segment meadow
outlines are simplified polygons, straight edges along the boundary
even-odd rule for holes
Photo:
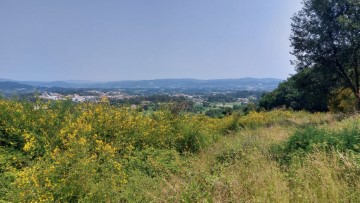
[[[356,115],[349,115],[325,113],[310,113],[303,111],[276,110],[265,112],[252,111],[245,115],[235,114],[221,118],[211,118],[201,114],[173,111],[168,104],[150,114],[138,109],[111,105],[106,99],[99,103],[73,103],[69,101],[53,102],[20,102],[1,99],[0,104],[0,202],[329,202],[360,202],[360,118]]]

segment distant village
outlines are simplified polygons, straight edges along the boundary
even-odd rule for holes
[[[82,92],[80,96],[80,94],[63,94],[55,92],[49,92],[45,91],[40,94],[39,98],[47,100],[70,100],[74,102],[98,102],[105,97],[111,100],[119,100],[130,99],[135,98],[140,96],[138,95],[132,95],[119,91],[111,91],[105,92],[97,90],[90,90],[92,91]],[[197,104],[202,104],[203,102],[207,102],[207,98],[205,98],[201,95],[192,95],[181,93],[177,93],[169,96],[176,97],[183,97]],[[234,102],[241,105],[245,105],[253,101],[257,100],[256,96],[250,96],[243,98],[237,98]],[[217,95],[222,93],[213,93],[213,95]]]
[[[97,102],[101,100],[101,98],[105,97],[111,99],[119,100],[123,99],[127,99],[137,97],[133,95],[129,95],[118,91],[114,91],[104,92],[96,90],[86,92],[89,93],[84,95],[74,94],[68,94],[64,95],[59,93],[49,92],[44,92],[38,97],[42,99],[53,100],[65,100],[69,99],[73,101],[74,102]]]

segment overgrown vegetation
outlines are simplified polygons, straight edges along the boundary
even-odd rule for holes
[[[359,108],[360,94],[360,43],[359,39],[360,21],[360,2],[355,0],[303,0],[303,9],[293,17],[291,41],[297,73],[272,92],[264,94],[258,108],[251,100],[251,92],[244,91],[235,93],[210,95],[207,101],[223,103],[221,107],[206,102],[196,105],[185,97],[147,96],[115,102],[104,99],[98,103],[74,103],[70,101],[12,101],[0,99],[0,202],[7,202],[360,202],[360,118],[356,112]],[[240,95],[246,95],[246,106],[226,106],[225,102],[238,101]],[[127,105],[131,103],[141,104],[141,108]],[[153,106],[144,100],[157,101]],[[320,113],[329,110],[333,113]]]
[[[228,120],[211,119],[205,116],[179,113],[175,114],[170,110],[165,109],[148,114],[130,108],[110,106],[107,101],[97,104],[92,103],[76,104],[69,102],[51,102],[23,103],[11,101],[0,100],[0,147],[2,154],[0,162],[0,170],[2,182],[0,189],[0,196],[9,201],[29,201],[33,200],[44,201],[120,201],[123,191],[127,184],[132,167],[138,169],[149,168],[156,174],[156,169],[151,169],[151,163],[141,163],[149,157],[156,157],[165,162],[164,157],[172,154],[176,156],[188,153],[196,153],[216,140],[226,127]],[[136,159],[145,159],[138,165]],[[145,170],[147,175],[152,176],[152,172]],[[154,152],[144,156],[149,150]]]
[[[208,117],[204,115],[181,112],[173,112],[166,107],[150,114],[136,109],[112,106],[105,100],[101,103],[90,103],[76,104],[69,102],[21,102],[0,100],[0,196],[2,201],[19,202],[60,202],[193,202],[206,201],[221,202],[244,201],[256,202],[261,201],[322,201],[331,200],[358,201],[360,181],[359,166],[360,118],[354,117],[347,118],[327,113],[317,113],[297,112],[278,110],[267,112],[250,111],[247,115],[236,114],[219,119]]]

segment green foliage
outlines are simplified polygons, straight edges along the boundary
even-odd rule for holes
[[[195,105],[194,103],[193,110],[191,110],[195,113],[200,113],[201,114],[204,110],[205,112],[205,109],[203,105],[204,104],[200,104],[196,103]]]
[[[232,115],[233,111],[234,110],[230,107],[220,107],[218,108],[212,108],[208,109],[205,113],[205,115],[210,117],[213,118],[223,118],[223,117]]]
[[[339,132],[331,132],[324,129],[319,129],[315,127],[309,127],[298,131],[292,136],[286,142],[283,146],[277,147],[274,148],[277,156],[280,156],[280,162],[289,164],[294,160],[305,158],[307,154],[313,153],[319,150],[329,152],[333,150],[346,153],[360,153],[360,126],[355,125],[351,128],[344,129]]]
[[[356,98],[352,92],[351,89],[347,88],[345,89],[338,89],[332,92],[332,96],[329,101],[329,109],[331,112],[340,113],[338,112],[347,113],[355,112],[358,107],[358,102]]]
[[[16,171],[22,168],[28,164],[28,161],[26,156],[20,152],[14,150],[10,148],[0,146],[0,198],[1,196],[0,201],[2,200],[6,200],[10,201],[11,199],[12,198],[8,195],[13,195],[12,192],[12,183],[15,181],[16,177]]]
[[[163,150],[151,148],[139,151],[134,151],[133,154],[128,157],[125,165],[126,171],[130,174],[140,172],[145,175],[151,177],[161,176],[165,176],[170,173],[178,173],[181,168],[182,158],[178,152],[174,150]]]
[[[233,110],[235,111],[243,109],[242,108],[242,106],[240,105],[235,104],[234,106],[233,104]]]
[[[318,72],[317,70],[309,69],[305,69],[300,71],[296,74],[289,78],[278,86],[278,88],[271,92],[265,93],[259,102],[259,106],[264,108],[268,110],[279,107],[283,107],[290,108],[294,110],[305,110],[313,112],[320,111],[326,111],[328,104],[328,98],[331,90],[336,84],[333,79],[326,78],[324,72]]]
[[[251,102],[252,103],[247,104],[243,109],[243,111],[245,115],[250,113],[251,112],[257,111],[256,110],[257,106],[255,105],[257,104],[255,104]]]
[[[321,0],[304,0],[302,10],[294,15],[292,25],[292,34],[290,39],[293,50],[292,54],[297,58],[294,62],[298,71],[309,69],[315,70],[325,77],[318,82],[323,83],[327,83],[329,79],[337,78],[336,82],[342,87],[346,87],[350,88],[354,96],[359,99],[359,84],[360,77],[359,73],[360,63],[360,42],[359,38],[360,24],[360,17],[359,13],[360,5],[359,1],[355,0],[331,0],[327,1]]]
[[[181,153],[188,152],[198,152],[205,146],[209,143],[209,138],[201,132],[201,130],[194,125],[186,125],[182,127],[181,126],[183,137],[176,142],[175,147],[176,150]]]
[[[218,108],[212,108],[208,110],[205,112],[205,115],[213,118],[222,118],[224,116],[223,111],[222,109]]]
[[[360,79],[360,56],[360,43],[359,39],[360,23],[360,16],[358,12],[360,5],[358,1],[348,0],[332,1],[316,0],[304,0],[303,9],[294,15],[292,25],[292,34],[290,38],[293,49],[292,54],[298,59],[292,62],[296,65],[297,73],[284,82],[280,84],[278,88],[270,93],[266,93],[262,98],[259,105],[267,110],[282,106],[296,110],[304,109],[313,112],[318,111],[327,111],[329,107],[336,111],[348,111],[351,109],[357,108],[360,97],[359,91]],[[345,100],[340,99],[339,96],[331,97],[331,92],[339,88],[349,88],[346,94],[350,92],[358,100],[357,104],[353,105],[353,99],[348,96]]]

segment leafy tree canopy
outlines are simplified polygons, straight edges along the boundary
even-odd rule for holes
[[[292,20],[292,33],[290,39],[293,50],[292,54],[296,57],[296,61],[292,61],[296,68],[297,73],[286,81],[280,84],[276,90],[263,96],[260,102],[260,106],[266,109],[270,109],[282,105],[296,109],[304,109],[312,111],[324,111],[328,109],[328,104],[329,98],[332,102],[332,110],[334,105],[340,102],[337,94],[348,88],[357,100],[357,105],[360,105],[360,77],[359,73],[360,63],[360,0],[304,0],[302,10],[295,14]],[[331,98],[337,97],[336,102]]]
[[[360,0],[303,0],[303,9],[293,16],[292,33],[290,39],[293,50],[292,54],[298,59],[294,63],[298,71],[305,69],[316,69],[321,72],[326,69],[324,76],[337,77],[337,81],[344,87],[350,88],[355,96],[360,100],[359,85],[360,51]]]
[[[329,109],[327,107],[328,97],[332,89],[336,87],[337,83],[335,82],[336,78],[333,78],[329,80],[325,80],[323,74],[321,74],[314,69],[304,69],[288,79],[279,85],[273,92],[265,93],[259,103],[259,106],[264,108],[268,110],[274,108],[282,106],[296,110],[304,109],[310,111],[325,111]]]

